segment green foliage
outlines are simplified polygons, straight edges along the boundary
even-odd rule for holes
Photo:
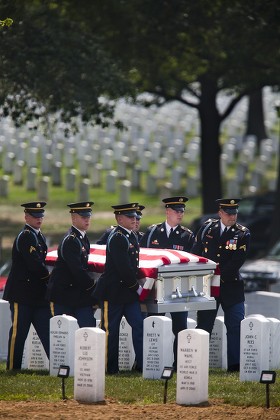
[[[47,371],[30,371],[26,370],[16,373],[5,370],[5,365],[2,361],[0,365],[0,400],[13,401],[25,401],[29,400],[44,401],[56,401],[60,400],[62,396],[61,389],[61,379],[53,376],[49,376]],[[105,399],[109,398],[120,403],[129,404],[150,404],[163,402],[164,384],[164,380],[151,380],[143,379],[139,373],[127,372],[123,372],[118,375],[106,376],[105,383]],[[240,406],[265,406],[265,389],[264,385],[257,382],[240,382],[238,373],[233,373],[229,374],[219,369],[210,369],[209,376],[209,400],[214,399],[218,399],[228,404]],[[280,384],[278,381],[270,386],[270,407],[280,407],[280,402],[278,397],[280,390]],[[176,373],[168,383],[168,394],[167,398],[168,402],[176,402]],[[68,398],[72,399],[74,394],[74,379],[72,377],[65,379],[65,393]]]
[[[8,27],[12,25],[13,24],[13,20],[11,18],[7,18],[3,20],[0,20],[0,27],[3,26],[8,26]]]
[[[125,95],[130,91],[129,84],[120,70],[117,60],[112,60],[102,46],[101,42],[102,34],[93,35],[80,21],[65,16],[65,11],[63,7],[53,7],[56,2],[38,2],[30,0],[25,2],[15,1],[12,8],[8,4],[0,5],[0,14],[7,13],[13,11],[14,24],[10,27],[5,27],[0,33],[1,50],[0,77],[0,102],[3,116],[11,115],[18,126],[32,120],[35,127],[44,125],[45,130],[52,130],[57,120],[62,120],[66,125],[64,130],[76,129],[75,119],[79,114],[83,122],[92,122],[106,126],[114,119],[114,105],[104,98],[114,99]],[[116,126],[122,126],[120,122],[116,121]]]

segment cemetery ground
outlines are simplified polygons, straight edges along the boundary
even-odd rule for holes
[[[132,372],[123,372],[118,375],[106,376],[105,387],[105,401],[93,404],[80,403],[73,399],[73,378],[66,378],[65,383],[65,391],[66,399],[62,400],[62,387],[61,378],[50,377],[47,371],[30,371],[24,370],[19,373],[10,372],[5,370],[5,362],[0,363],[0,418],[16,419],[20,418],[37,419],[53,418],[60,419],[82,419],[86,418],[95,419],[140,419],[144,418],[161,419],[207,419],[224,420],[228,418],[252,420],[264,419],[271,420],[280,419],[280,382],[277,376],[275,384],[270,384],[270,408],[266,408],[266,402],[265,385],[255,382],[240,382],[238,373],[228,373],[220,369],[210,369],[209,382],[209,397],[207,402],[194,406],[183,406],[176,404],[176,373],[168,383],[167,404],[163,404],[164,386],[164,380],[144,380],[140,374]],[[279,377],[280,372],[276,372]]]

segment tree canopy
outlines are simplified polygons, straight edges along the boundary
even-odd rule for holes
[[[123,68],[127,71],[139,92],[149,92],[153,94],[153,101],[159,104],[175,100],[197,109],[200,118],[203,212],[214,212],[216,207],[214,200],[222,195],[219,159],[220,155],[220,130],[221,124],[231,112],[242,97],[260,89],[265,86],[279,86],[280,55],[279,42],[279,27],[280,7],[276,1],[204,0],[193,1],[185,0],[170,1],[166,0],[138,0],[132,1],[124,0],[118,3],[118,10],[110,13],[109,9],[113,2],[98,3],[99,16],[107,16],[92,25],[95,29],[101,21],[106,35],[106,48],[115,51],[122,60]],[[223,111],[218,108],[218,96],[221,92],[231,95],[228,105]]]
[[[49,116],[57,115],[59,119],[71,125],[78,114],[84,122],[90,122],[106,125],[113,120],[114,114],[113,104],[101,98],[115,99],[130,93],[130,86],[119,66],[117,58],[112,59],[103,48],[101,43],[102,33],[94,37],[90,30],[65,14],[65,9],[54,2],[22,1],[0,1],[0,16],[12,15],[14,23],[11,27],[3,28],[0,32],[1,51],[0,72],[0,104],[3,116],[11,115],[15,122],[19,125],[35,119],[37,124],[41,122],[47,123]]]
[[[267,86],[279,86],[280,62],[279,25],[280,5],[277,0],[171,0],[91,0],[66,0],[38,1],[34,0],[9,2],[1,0],[0,16],[11,16],[14,21],[12,27],[2,29],[0,33],[2,54],[0,88],[0,104],[5,114],[10,113],[19,123],[36,115],[58,112],[67,121],[80,114],[84,121],[105,122],[114,114],[110,102],[100,102],[99,97],[115,98],[123,96],[134,97],[136,93],[148,92],[153,94],[151,102],[159,104],[175,100],[197,109],[200,120],[203,212],[212,212],[216,210],[215,199],[222,196],[220,165],[220,133],[221,125],[242,97]],[[223,109],[219,109],[218,98],[221,92],[230,94],[228,105]]]

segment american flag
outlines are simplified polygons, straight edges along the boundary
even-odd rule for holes
[[[148,277],[157,279],[158,267],[163,265],[178,264],[187,264],[189,263],[206,264],[209,260],[206,258],[182,251],[166,249],[140,248],[139,263],[139,278]],[[104,270],[106,256],[106,245],[100,245],[92,244],[90,250],[89,261],[90,270],[101,274]],[[47,265],[53,266],[57,258],[57,249],[49,251],[46,258]]]
[[[140,296],[140,300],[144,300],[146,294],[150,291],[153,286],[154,281],[158,276],[158,268],[164,265],[179,264],[185,264],[194,263],[198,265],[205,264],[209,261],[207,258],[199,256],[183,251],[168,249],[140,248],[139,261],[139,279],[145,279],[142,296]],[[90,270],[97,273],[101,273],[104,271],[106,256],[106,245],[102,245],[92,244],[90,250],[89,259],[88,259]],[[53,266],[57,258],[57,249],[49,251],[46,258],[47,265]]]

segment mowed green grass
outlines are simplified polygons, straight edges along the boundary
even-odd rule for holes
[[[54,376],[49,376],[48,371],[30,371],[26,370],[16,373],[12,371],[6,371],[4,362],[0,363],[0,400],[13,401],[59,401],[62,397],[62,379]],[[105,399],[112,399],[117,402],[127,404],[141,404],[163,403],[165,380],[153,380],[143,379],[141,374],[132,372],[123,372],[113,376],[106,376],[105,381]],[[220,369],[210,369],[209,376],[209,393],[208,400],[218,400],[232,405],[243,406],[266,406],[266,386],[257,382],[240,382],[238,373],[229,373]],[[270,407],[280,407],[280,382],[279,371],[277,371],[276,382],[270,385]],[[176,402],[176,374],[171,378],[168,382],[167,402]],[[73,399],[74,395],[74,378],[70,377],[65,380],[65,394],[67,398]]]

